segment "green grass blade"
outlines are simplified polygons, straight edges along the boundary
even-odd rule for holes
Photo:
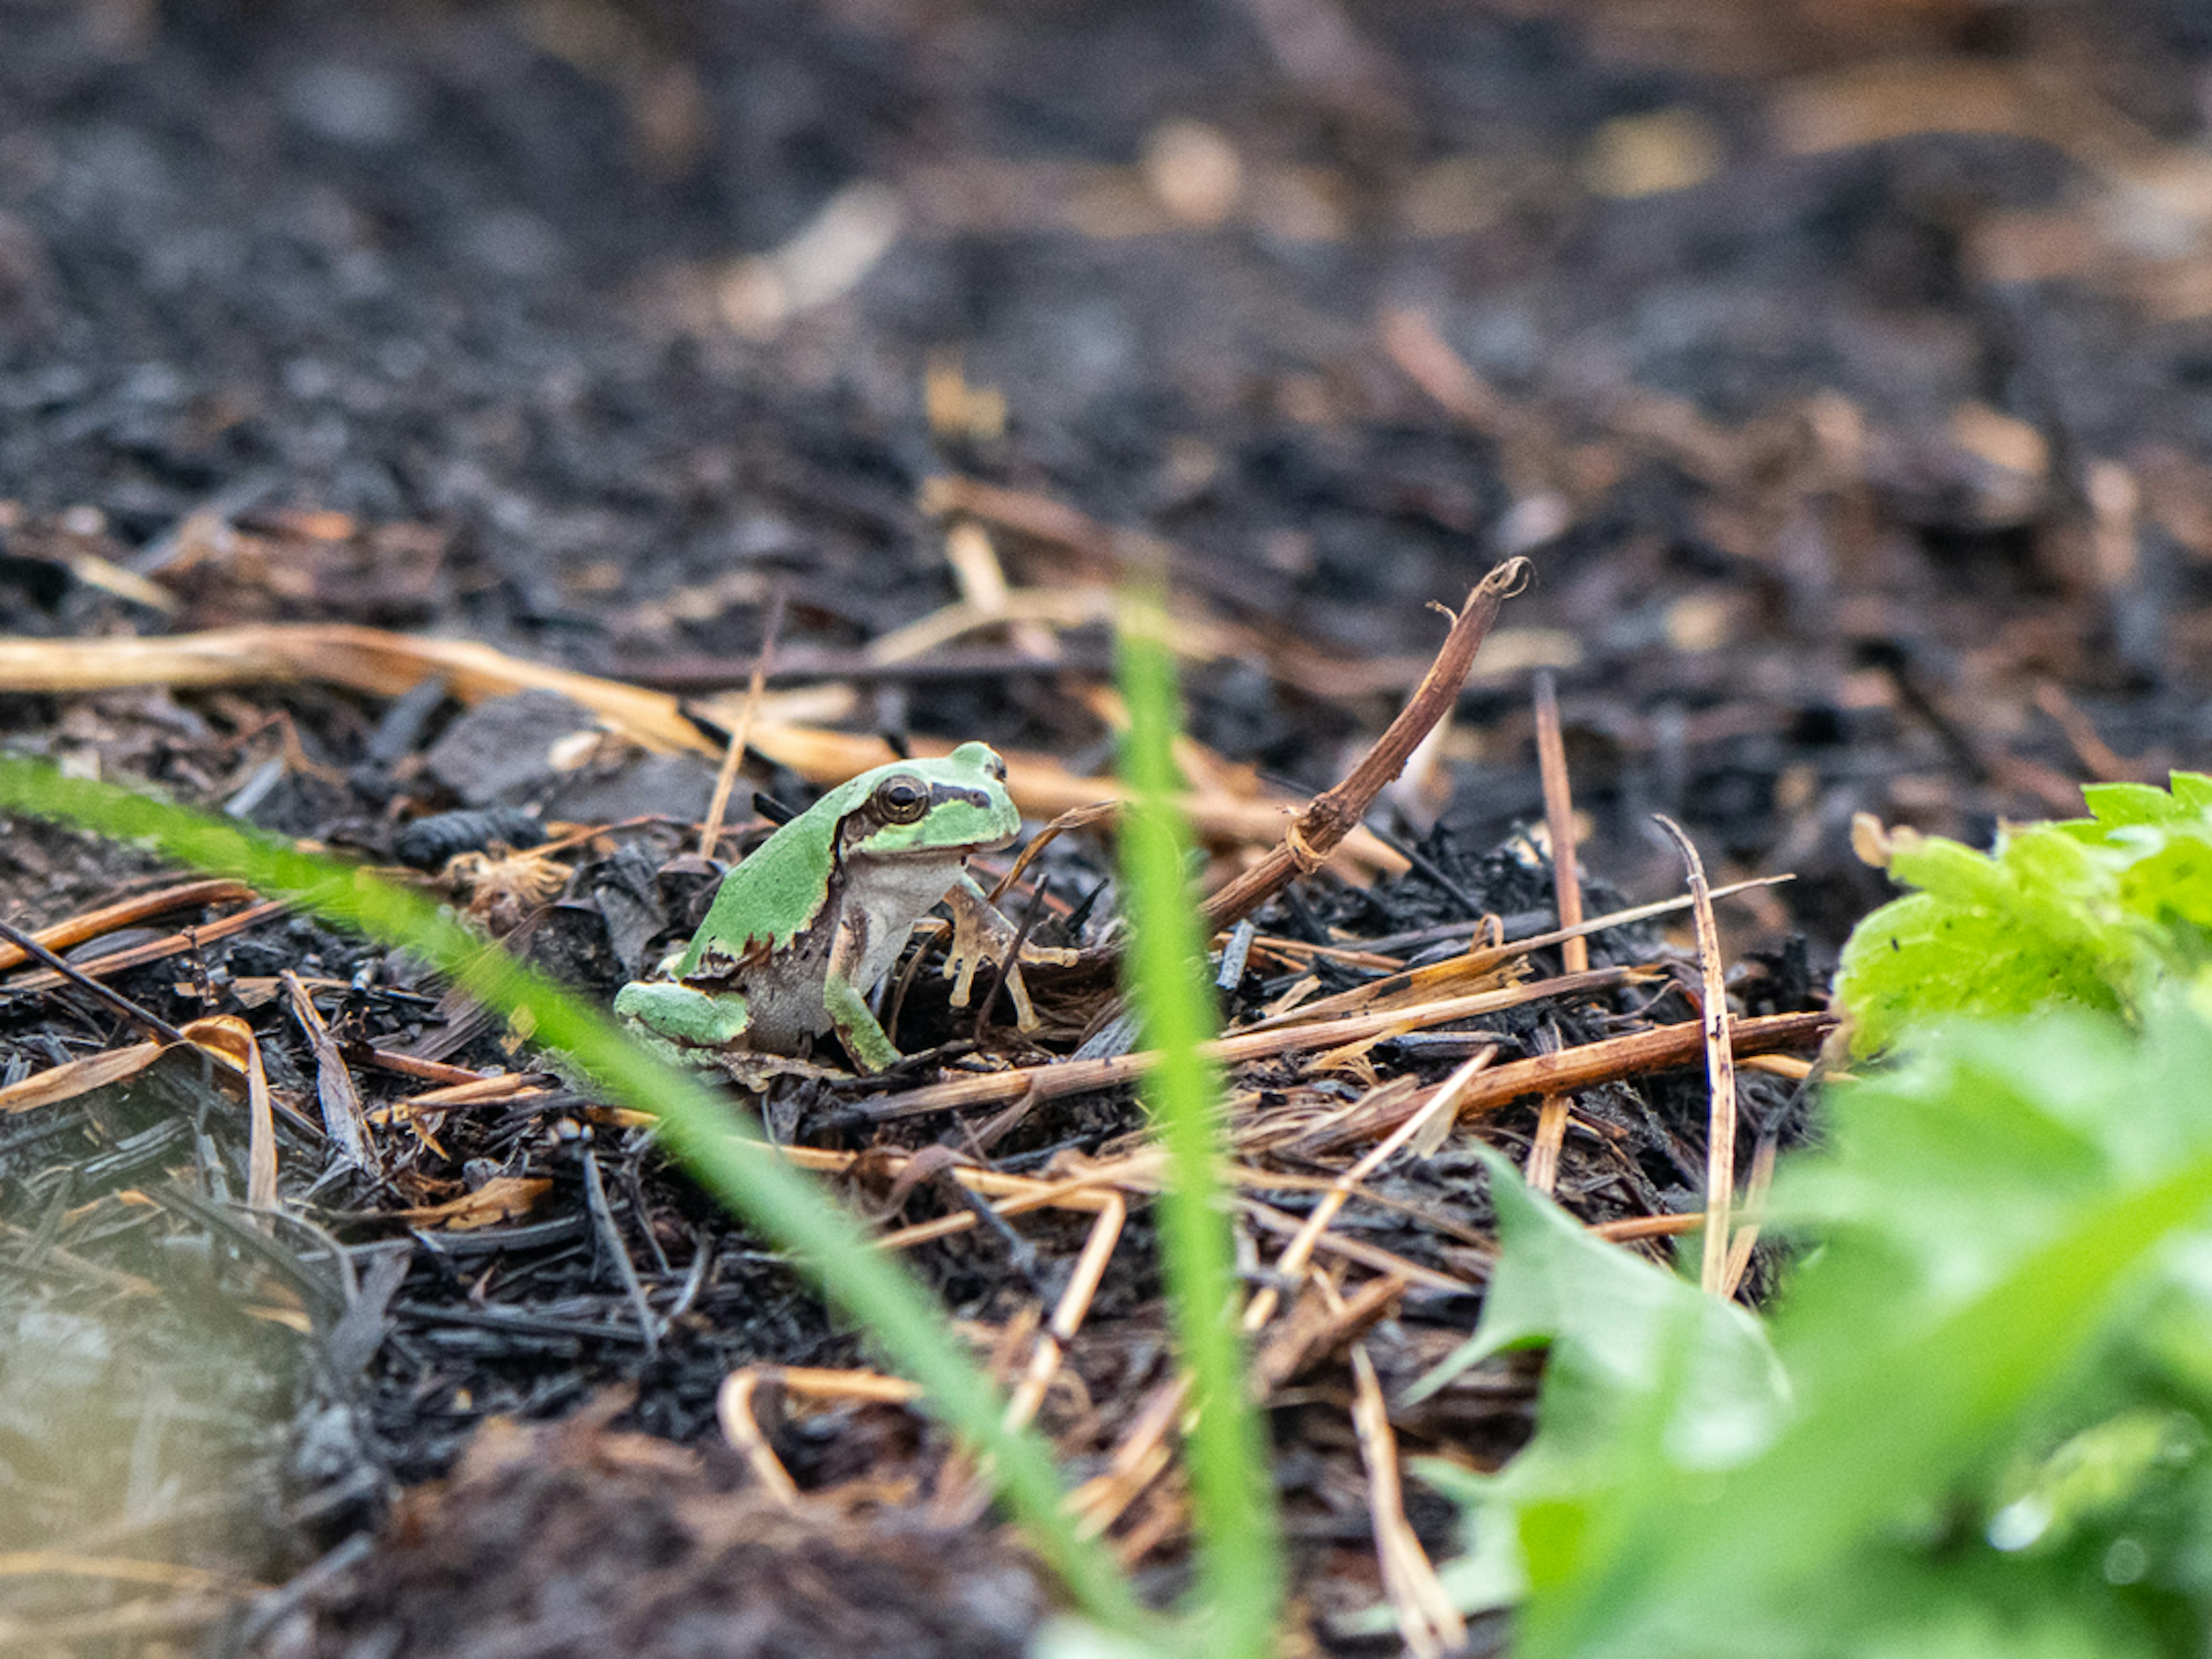
[[[699,1081],[641,1049],[609,1018],[470,933],[424,899],[330,860],[313,857],[235,825],[109,785],[66,778],[42,763],[0,756],[0,811],[63,820],[114,838],[150,843],[169,858],[300,902],[328,919],[415,953],[502,1014],[526,1013],[538,1042],[568,1053],[615,1099],[657,1116],[659,1139],[721,1203],[783,1247],[836,1307],[866,1328],[892,1363],[926,1390],[939,1417],[988,1457],[999,1491],[1035,1546],[1095,1620],[1139,1635],[1156,1627],[1106,1549],[1076,1534],[1048,1450],[1035,1433],[1006,1429],[1000,1395],[968,1358],[940,1310],[899,1263],[872,1246],[852,1218],[811,1180],[764,1148],[748,1123]]]
[[[1156,599],[1132,605],[1120,640],[1120,680],[1130,720],[1121,764],[1133,797],[1121,841],[1132,939],[1131,986],[1150,1047],[1161,1054],[1144,1088],[1146,1103],[1169,1150],[1171,1178],[1159,1206],[1164,1265],[1182,1358],[1193,1375],[1198,1417],[1186,1444],[1200,1553],[1200,1600],[1208,1651],[1231,1659],[1259,1659],[1272,1651],[1285,1583],[1279,1526],[1262,1419],[1249,1396],[1235,1280],[1233,1241],[1218,1170],[1221,1152],[1215,1121],[1223,1091],[1214,1067],[1200,1049],[1215,1024],[1200,932],[1186,873],[1190,833],[1175,798],[1181,787],[1171,753],[1178,723],[1176,681]]]

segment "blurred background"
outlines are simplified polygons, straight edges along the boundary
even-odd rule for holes
[[[951,597],[931,480],[1012,492],[982,517],[1018,586],[1100,582],[1129,548],[1169,544],[1190,610],[1231,631],[1189,670],[1197,733],[1232,758],[1312,787],[1385,720],[1437,638],[1429,601],[1455,602],[1498,556],[1528,553],[1539,576],[1399,810],[1414,835],[1438,817],[1477,846],[1540,811],[1527,702],[1532,665],[1559,671],[1589,869],[1641,893],[1675,879],[1650,811],[1688,823],[1722,874],[1797,871],[1759,922],[1828,949],[1881,889],[1847,849],[1855,811],[1979,837],[2002,815],[2072,811],[2077,781],[2203,761],[2211,626],[2212,10],[2197,0],[1102,0],[312,4],[264,0],[6,0],[0,13],[0,628],[48,635],[311,616],[464,633],[537,656],[683,686],[743,675],[779,589],[793,659],[855,648]],[[860,721],[1073,752],[1100,736],[1067,687],[972,673],[877,690]],[[84,575],[88,553],[185,596],[158,618]],[[212,532],[260,537],[258,567]],[[19,726],[51,711],[0,698]]]

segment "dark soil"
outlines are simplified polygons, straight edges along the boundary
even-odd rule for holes
[[[1747,1013],[1817,1006],[1824,965],[1885,885],[1850,850],[1855,813],[1983,841],[1999,819],[2078,811],[2080,782],[2203,764],[2212,740],[2212,14],[2187,0],[1358,0],[1030,5],[409,0],[0,0],[0,629],[57,640],[320,619],[472,637],[525,658],[691,692],[744,684],[771,623],[779,687],[851,683],[850,727],[989,741],[1106,767],[1094,628],[1042,668],[989,634],[890,671],[859,650],[958,596],[925,486],[955,474],[1078,509],[1105,531],[1066,538],[991,526],[1015,584],[1072,589],[1166,544],[1179,613],[1233,630],[1185,679],[1194,736],[1299,790],[1325,787],[1391,715],[1471,584],[1506,553],[1534,563],[1418,786],[1376,816],[1500,914],[1547,920],[1541,859],[1486,855],[1542,816],[1528,671],[1557,670],[1586,870],[1637,900],[1678,890],[1680,861],[1652,814],[1687,827],[1715,876],[1796,875],[1724,910]],[[896,1518],[864,1583],[865,1516],[776,1522],[726,1494],[714,1391],[733,1366],[866,1363],[788,1272],[587,1098],[565,1092],[454,1113],[369,1180],[280,1119],[285,1199],[317,1231],[241,1221],[245,1132],[228,1094],[176,1056],[123,1087],[0,1118],[0,1549],[146,1559],[217,1574],[161,1588],[56,1575],[0,1583],[0,1644],[42,1652],[556,1653],[538,1589],[574,1591],[575,1651],[776,1654],[854,1620],[877,1638],[811,1651],[1015,1651],[1042,1595],[987,1532],[924,1545]],[[501,783],[574,710],[386,700],[321,685],[30,692],[0,672],[0,740],[386,859],[408,817],[520,803],[569,821],[700,816],[708,771],[683,758]],[[164,1019],[237,1012],[260,1034],[279,1095],[315,1109],[318,1063],[273,976],[306,975],[355,1071],[397,1098],[372,1048],[487,1073],[528,1055],[410,965],[304,921],[280,919],[114,981]],[[667,823],[590,845],[510,942],[602,997],[689,927],[712,878]],[[1559,1191],[1594,1221],[1695,1207],[1704,1153],[1698,1079],[1589,1091]],[[1275,1419],[1316,1641],[1376,1591],[1338,1368]],[[1048,1420],[1096,1459],[1167,1364],[1141,1222],[1071,1358],[1099,1413]],[[130,853],[15,822],[0,842],[0,917],[38,927],[172,878]],[[974,1233],[915,1253],[960,1316],[999,1326],[1050,1290],[1084,1237],[1074,1217],[1024,1218],[1035,1259]],[[810,1491],[930,1480],[944,1450],[902,1415],[875,1407],[787,1425],[777,1449]],[[1354,1208],[1342,1226],[1441,1272],[1473,1271],[1487,1215],[1469,1154],[1451,1148],[1393,1187],[1442,1230]],[[0,1083],[137,1039],[101,1003],[0,981]],[[1468,906],[1417,872],[1366,898],[1309,883],[1265,925],[1348,944],[1465,918]],[[1527,1376],[1503,1375],[1401,1421],[1411,1443],[1495,1459],[1526,1433]],[[1061,1103],[998,1151],[1010,1170],[1108,1146],[1137,1121],[1118,1097]],[[1395,1387],[1465,1334],[1466,1299],[1416,1294],[1372,1339]],[[1690,1012],[1674,991],[1498,1024],[1523,1053]],[[462,1197],[498,1175],[553,1183],[527,1211],[469,1231],[392,1214]],[[890,244],[777,315],[766,285],[817,277],[823,211]],[[434,1497],[485,1419],[560,1419],[530,1467],[489,1453]],[[1752,1079],[1743,1145],[1802,1133],[1801,1091]],[[857,1146],[837,1096],[793,1091],[771,1116],[825,1145]],[[1106,867],[1080,843],[1048,862],[1060,911]],[[1409,1040],[1384,1066],[1435,1078],[1453,1057]],[[1451,1517],[1425,1498],[1414,1517],[1432,1549],[1451,1547]],[[1529,1104],[1485,1128],[1525,1155]],[[914,1029],[949,1033],[942,993],[922,992]]]

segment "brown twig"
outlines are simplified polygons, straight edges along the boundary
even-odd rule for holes
[[[1210,898],[1203,908],[1205,926],[1217,931],[1244,917],[1301,874],[1310,873],[1358,823],[1381,789],[1402,769],[1415,746],[1454,703],[1504,600],[1525,587],[1531,567],[1517,557],[1498,565],[1471,591],[1429,671],[1389,726],[1342,781],[1317,795],[1298,813],[1277,848]]]
[[[1458,1108],[1461,1119],[1489,1112],[1524,1097],[1577,1091],[1644,1073],[1680,1067],[1693,1061],[1704,1048],[1704,1030],[1700,1023],[1684,1021],[1498,1066],[1470,1085]],[[1731,1049],[1737,1055],[1816,1045],[1835,1024],[1834,1015],[1820,1012],[1758,1017],[1731,1021]],[[1302,1146],[1301,1151],[1312,1157],[1370,1133],[1384,1133],[1426,1103],[1419,1096],[1381,1120],[1352,1126],[1337,1137]]]
[[[1324,1022],[1237,1034],[1205,1044],[1208,1057],[1225,1066],[1376,1038],[1400,1027],[1408,1030],[1498,1012],[1553,996],[1577,996],[1626,982],[1630,970],[1608,969],[1580,976],[1565,977]],[[857,1103],[855,1112],[877,1121],[1003,1103],[1034,1088],[1040,1102],[1136,1081],[1152,1069],[1158,1056],[1151,1050],[1099,1059],[1067,1060],[957,1079]]]

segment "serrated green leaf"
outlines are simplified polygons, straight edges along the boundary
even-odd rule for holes
[[[1904,1066],[1837,1091],[1831,1140],[1777,1183],[1773,1210],[1821,1242],[1785,1297],[1772,1341],[1792,1388],[1796,1413],[1771,1443],[1733,1461],[1693,1461],[1680,1426],[1716,1389],[1701,1322],[1637,1310],[1692,1288],[1606,1247],[1501,1172],[1496,1179],[1502,1253],[1474,1353],[1543,1339],[1553,1344],[1536,1440],[1498,1476],[1439,1475],[1438,1485],[1472,1506],[1472,1552],[1445,1571],[1454,1590],[1492,1606],[1524,1595],[1516,1654],[1652,1659],[2002,1651],[2154,1653],[2141,1596],[2097,1570],[2107,1534],[2142,1557],[2173,1608],[2202,1552],[2169,1540],[2152,1556],[2124,1533],[2142,1504],[2173,1501],[2162,1457],[2192,1441],[2191,1415],[2125,1395],[2061,1429],[2049,1415],[2095,1378],[2100,1400],[2116,1387],[2086,1357],[2154,1328],[2127,1314],[2173,1299],[2147,1267],[2166,1238],[2202,1232],[2212,1200],[2212,1030],[2170,996],[2150,1005],[2142,1032],[2078,1013],[2027,1027],[1953,1030]],[[2084,1538],[2067,1556],[1999,1551],[1980,1532],[2007,1504],[2032,1500]],[[1963,1504],[1972,1530],[1936,1551]],[[2212,1486],[2199,1530],[2212,1544]],[[2212,1261],[2211,1245],[2175,1259]]]
[[[1718,1475],[1684,1474],[1643,1503],[1605,1554],[1555,1594],[1535,1593],[1523,1613],[1516,1652],[1529,1658],[1717,1651],[1712,1632],[1778,1602],[1806,1611],[1825,1575],[1844,1570],[1920,1496],[1939,1496],[2019,1413],[2079,1361],[2103,1323],[2123,1305],[2115,1293],[2158,1243],[2202,1218],[2212,1200],[2212,1156],[2201,1156],[2149,1186],[2118,1186],[2017,1263],[2013,1270],[1931,1329],[1885,1340],[1860,1310],[1856,1352],[1821,1345],[1834,1359],[1822,1377],[1807,1379],[1809,1408],[1762,1457]]]
[[[2212,814],[2212,775],[2190,771],[2175,771],[2170,776],[2171,789],[2176,801],[2202,814]]]
[[[1852,1020],[1853,1046],[1861,1054],[1882,1051],[1950,1019],[2014,1017],[2061,1004],[2136,1016],[2160,985],[2191,980],[2212,961],[2212,778],[2176,773],[2171,792],[2132,783],[2090,786],[2089,818],[2009,829],[1988,855],[1943,839],[1899,836],[1890,862],[1893,878],[1921,890],[1877,909],[1856,929],[1842,956],[1837,993]]]

